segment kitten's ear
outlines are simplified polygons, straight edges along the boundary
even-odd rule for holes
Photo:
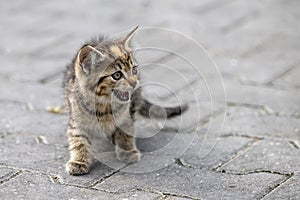
[[[93,51],[98,54],[97,55],[101,57],[100,59],[102,59],[104,58],[104,54],[100,52],[100,51],[89,45],[84,45],[80,50],[77,55],[76,61],[76,65],[78,65],[86,74],[88,71],[87,66],[85,66],[89,63],[94,63],[96,62],[92,60],[89,62],[90,61],[85,62],[86,59],[92,50]],[[91,59],[96,59],[95,57]]]
[[[134,28],[130,33],[126,35],[124,39],[123,38],[121,42],[125,47],[126,48],[130,49],[130,44],[131,40],[135,34],[137,30],[139,27],[140,26],[138,26]]]

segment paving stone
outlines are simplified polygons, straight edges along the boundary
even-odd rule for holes
[[[243,197],[245,199],[257,198],[269,187],[274,187],[282,177],[281,175],[267,173],[251,174],[242,176],[219,173],[197,169],[191,169],[175,165],[172,165],[168,167],[155,172],[143,174],[137,174],[119,173],[111,177],[104,182],[96,186],[96,188],[107,189],[111,191],[125,191],[131,189],[140,188],[154,191],[167,192],[167,193],[183,195],[195,198],[206,199],[230,199]],[[130,184],[126,183],[130,182]]]
[[[60,114],[62,115],[49,113],[46,110],[42,111],[35,111],[29,110],[27,106],[18,103],[10,102],[2,102],[0,105],[1,111],[2,111],[0,115],[1,119],[0,123],[1,129],[1,137],[12,134],[23,134],[36,139],[39,141],[38,138],[43,138],[44,143],[53,144],[66,145],[66,137],[65,133],[67,128],[68,118],[66,115]],[[62,142],[62,138],[64,139]]]
[[[236,133],[245,134],[251,136],[263,137],[268,136],[294,140],[300,140],[299,130],[300,128],[300,122],[298,118],[294,118],[290,116],[283,116],[269,115],[268,110],[260,109],[250,108],[239,106],[232,105],[227,107],[226,115],[226,120],[223,131],[223,134],[227,134]]]
[[[250,10],[257,11],[257,14],[253,16],[239,21],[233,22],[233,26],[229,26],[230,30],[218,39],[217,37],[215,41],[209,41],[214,44],[218,44],[220,50],[225,54],[230,56],[235,55],[240,55],[250,51],[255,52],[255,47],[259,46],[268,38],[274,34],[281,33],[296,32],[300,26],[296,25],[293,25],[297,17],[297,13],[291,5],[297,6],[298,2],[294,1],[289,5],[287,5],[282,1],[277,1],[276,3],[266,2],[262,4],[258,2],[254,2],[250,4],[243,2],[234,2],[235,5],[242,4],[246,7],[250,6]],[[279,26],[284,27],[284,29],[279,30],[275,28]],[[286,12],[291,10],[291,13]]]
[[[144,90],[144,95],[152,97],[161,97],[173,95],[179,90],[192,84],[196,79],[204,81],[200,83],[205,85],[205,82],[207,78],[213,75],[218,76],[219,74],[215,69],[213,63],[201,46],[200,46],[191,39],[182,34],[164,29],[142,29],[138,38],[139,40],[140,49],[137,56],[140,62],[141,67],[142,83]],[[147,40],[143,42],[143,38],[147,38]],[[151,46],[150,50],[148,46]]]
[[[107,148],[106,147],[109,143],[105,138],[95,141],[97,145],[94,145],[94,154],[97,159],[102,163],[114,169],[121,169],[121,171],[129,172],[134,173],[141,173],[152,172],[163,168],[173,163],[174,163],[175,158],[179,158],[186,150],[191,144],[195,137],[195,133],[189,134],[185,134],[173,132],[158,132],[151,135],[152,131],[147,128],[145,133],[138,138],[136,142],[138,148],[142,153],[141,160],[137,163],[132,164],[123,169],[124,163],[117,160],[115,154],[113,145]],[[104,146],[103,143],[107,143]]]
[[[179,158],[183,165],[190,166],[197,168],[212,168],[216,167],[221,163],[229,159],[237,154],[241,150],[248,147],[249,144],[255,141],[254,139],[235,137],[217,137],[208,133],[204,129],[200,131],[187,134],[172,132],[158,132],[152,135],[148,134],[152,130],[146,129],[148,131],[138,138],[137,139],[137,147],[141,150],[143,155],[140,162],[131,165],[121,170],[121,171],[135,173],[141,173],[152,172],[163,168],[175,162]],[[94,146],[95,155],[99,161],[115,169],[123,168],[125,164],[116,160],[113,145],[109,149],[99,141],[106,141],[106,145],[110,143],[104,138],[100,138],[96,141],[97,145]]]
[[[60,41],[65,40],[63,39],[67,37],[66,33],[64,33],[53,35],[47,35],[36,37],[26,37],[26,40],[22,39],[20,32],[13,33],[9,34],[9,32],[5,34],[4,35],[5,39],[1,45],[0,47],[2,51],[2,53],[0,54],[10,57],[22,59],[31,58],[36,57],[34,58],[39,59],[38,54],[39,56],[39,51],[45,50],[48,46],[54,45]],[[15,21],[19,20],[23,17],[20,16],[19,18],[15,18]],[[12,31],[10,29],[6,29],[6,31]],[[14,23],[16,22],[11,22]]]
[[[300,42],[295,50],[290,47],[292,46],[285,43],[290,43],[295,40],[288,35],[286,36],[280,36],[276,37],[270,41],[270,44],[266,44],[262,47],[263,51],[253,54],[245,59],[241,59],[238,64],[239,68],[234,74],[238,75],[240,80],[244,82],[249,82],[254,81],[260,83],[268,83],[278,76],[283,73],[291,67],[299,63],[298,57],[297,55],[299,51],[300,47]],[[268,72],[270,67],[272,67],[272,72]],[[287,54],[281,53],[283,52],[290,52]],[[257,73],[258,70],[261,73]]]
[[[300,195],[300,188],[299,183],[300,179],[299,175],[297,175],[292,177],[287,181],[275,190],[273,191],[264,198],[267,199],[294,199],[296,200]]]
[[[126,172],[139,173],[151,172],[165,167],[171,164],[179,158],[183,165],[196,167],[197,168],[212,168],[236,155],[241,149],[245,148],[255,140],[248,138],[230,137],[220,138],[221,134],[213,134],[214,130],[213,127],[210,132],[206,129],[203,129],[186,134],[181,132],[168,132],[146,128],[146,132],[138,133],[137,146],[142,152],[143,156],[140,162],[129,166],[121,170]],[[98,159],[105,164],[115,169],[121,168],[125,165],[121,162],[117,162],[114,154],[114,150],[111,146],[110,152],[106,151],[110,148],[97,150],[95,154],[99,156]],[[96,147],[100,147],[100,145],[96,145]]]
[[[292,115],[296,115],[300,112],[300,108],[297,103],[300,99],[300,95],[296,93],[289,91],[276,90],[271,88],[266,88],[251,86],[241,86],[237,85],[234,87],[229,83],[225,83],[226,95],[227,101],[237,103],[241,103],[259,105],[263,106],[271,112],[275,113],[277,112]]]
[[[272,171],[284,173],[293,173],[299,174],[299,167],[300,163],[299,156],[299,147],[297,148],[287,140],[266,139],[259,142],[248,151],[241,155],[239,157],[225,165],[221,168],[227,171],[242,172],[261,170]],[[255,160],[255,162],[252,161]]]
[[[214,110],[212,110],[211,103],[204,101],[198,104],[194,103],[188,103],[188,109],[184,113],[180,115],[175,117],[169,118],[158,119],[154,117],[149,118],[142,117],[138,117],[136,121],[136,131],[138,137],[140,133],[145,133],[145,128],[149,128],[146,132],[149,130],[151,135],[160,131],[179,133],[188,133],[196,131],[197,127],[201,126],[214,114]],[[163,105],[166,107],[181,105],[181,103],[167,103],[162,100],[157,100],[155,101],[150,101],[159,105]],[[219,104],[212,108],[216,110],[223,108]]]
[[[181,55],[187,58],[182,59],[177,56],[169,56],[171,60],[154,61],[158,64],[153,64],[150,66],[143,66],[141,70],[142,80],[143,96],[147,99],[159,105],[167,106],[187,104],[189,108],[182,118],[184,126],[187,127],[194,126],[195,122],[210,115],[223,107],[221,102],[215,103],[215,87],[222,87],[221,79],[218,78],[218,73],[213,66],[213,64],[206,55],[201,54],[198,59],[194,60],[197,66],[193,66],[185,61],[184,59],[189,59],[190,55],[186,54]],[[181,122],[177,122],[179,118],[175,118],[170,120],[166,121],[166,126],[169,122],[171,127],[177,126]],[[221,91],[217,90],[219,96],[221,95]],[[199,51],[203,50],[198,46]],[[176,52],[182,53],[182,50]],[[214,69],[206,69],[210,67]],[[221,101],[219,97],[217,101]],[[151,67],[152,69],[146,68]]]
[[[51,75],[47,76],[45,76],[45,77],[40,80],[43,80],[44,81],[44,85],[50,85],[50,87],[62,88],[63,73],[58,72],[60,73],[55,73]]]
[[[99,191],[93,190],[86,188],[81,188],[63,185],[54,182],[49,176],[41,174],[35,173],[23,173],[17,177],[7,182],[0,186],[1,198],[6,199],[32,199],[30,198],[39,199],[55,199],[59,198],[66,199],[154,199],[159,198],[159,195],[151,193],[138,191],[130,192],[126,192],[119,194],[112,194]]]
[[[265,4],[263,5],[257,2],[250,2],[248,3],[240,1],[222,1],[224,2],[218,1],[220,2],[214,2],[215,4],[211,11],[207,12],[208,9],[197,13],[200,19],[200,24],[206,28],[206,29],[210,29],[211,31],[222,30],[219,32],[225,32],[224,29],[229,29],[230,27],[235,25],[238,21],[245,20],[248,18],[252,19],[253,17],[255,20],[255,14],[259,12]],[[214,16],[218,16],[217,18]]]
[[[1,94],[0,101],[4,101],[19,102],[29,106],[31,110],[40,110],[44,111],[48,106],[63,106],[63,92],[61,88],[47,85],[43,85],[34,83],[23,83],[7,82],[6,80],[5,84],[0,84],[0,90]],[[6,86],[9,85],[9,87]]]
[[[181,105],[187,104],[189,108],[184,114],[179,117],[177,117],[166,120],[165,124],[166,130],[171,129],[171,131],[175,127],[180,127],[183,132],[187,130],[193,130],[196,124],[201,124],[208,120],[212,116],[225,110],[225,97],[223,85],[217,83],[221,79],[213,79],[200,80],[190,84],[181,87],[180,90],[174,88],[172,92],[162,89],[158,87],[154,87],[150,86],[144,93],[145,98],[155,103],[166,107],[170,106]],[[172,84],[168,83],[170,85]]]
[[[1,59],[0,64],[5,67],[1,70],[1,77],[6,80],[6,84],[10,84],[10,82],[14,83],[33,82],[38,82],[44,79],[45,78],[58,73],[64,70],[66,63],[66,61],[65,61],[54,59],[49,62],[49,60],[39,60],[28,58],[23,58],[18,59],[5,57],[5,58]],[[61,78],[59,87],[61,87],[62,83],[62,79]],[[37,84],[41,84],[39,83],[34,83]]]
[[[213,62],[201,46],[194,42],[189,39],[183,38],[181,44],[186,48],[182,49],[171,49],[175,54],[170,55],[167,60],[162,60],[154,61],[154,63],[149,66],[144,66],[147,70],[143,74],[143,82],[146,86],[150,86],[154,90],[161,96],[171,95],[175,92],[182,88],[189,89],[197,79],[197,84],[201,84],[206,92],[206,96],[209,96],[209,92],[207,88],[205,88],[211,86],[210,81],[214,80],[214,86],[218,83],[222,86],[220,75],[217,68],[215,67]],[[151,67],[153,69],[149,72],[147,67]],[[149,91],[151,92],[149,96],[153,96],[152,91]],[[147,87],[145,92],[147,96]],[[187,48],[184,46],[189,46]]]
[[[58,2],[61,6],[59,9],[55,9],[57,2],[53,1],[44,5],[34,6],[31,8],[33,15],[43,15],[45,19],[41,23],[48,23],[47,29],[63,32],[69,32],[83,34],[87,35],[87,29],[90,35],[114,29],[117,31],[117,26],[119,30],[126,30],[130,26],[141,24],[151,26],[164,23],[169,23],[170,20],[165,20],[159,17],[151,17],[153,18],[146,17],[150,14],[155,16],[155,13],[168,13],[172,17],[183,18],[173,14],[173,10],[170,4],[162,3],[158,6],[148,2],[141,2],[135,1],[125,4],[123,2],[119,1],[112,3],[93,1],[88,3],[74,2],[73,9],[68,9],[69,5],[65,2]],[[87,12],[87,11],[98,7],[103,12]],[[74,26],[67,26],[70,21],[70,15]],[[189,13],[185,11],[184,15],[189,16]],[[122,6],[131,9],[121,9]],[[115,24],[115,26],[111,26],[111,22]],[[58,17],[59,21],[52,19],[57,19]],[[101,17],[101,21],[97,20]],[[106,30],[102,30],[104,26]],[[40,28],[45,29],[45,26]],[[180,9],[178,9],[179,13]]]
[[[290,116],[293,115],[298,116],[298,113],[300,113],[300,109],[297,102],[299,102],[300,98],[299,94],[292,91],[279,90],[273,88],[256,86],[248,85],[240,85],[233,81],[229,81],[223,78],[224,86],[218,84],[214,84],[213,78],[208,86],[210,89],[212,96],[212,98],[207,99],[207,89],[200,83],[196,82],[191,86],[195,92],[195,96],[191,96],[188,89],[179,91],[177,95],[179,99],[183,99],[185,97],[186,100],[191,99],[195,101],[195,99],[200,102],[203,101],[212,100],[213,105],[218,103],[222,105],[225,101],[230,104],[250,105],[255,105],[259,107],[263,107],[273,114],[277,113]],[[226,100],[224,94],[226,94]]]
[[[193,144],[190,145],[188,150],[182,155],[180,159],[183,164],[189,166],[200,168],[211,168],[216,167],[223,162],[227,161],[232,157],[236,155],[239,151],[248,146],[251,143],[255,140],[249,138],[231,137],[221,137],[217,138],[208,136],[206,137],[198,137],[194,140]]]
[[[50,144],[44,143],[45,139],[40,137],[28,134],[14,134],[6,136],[5,138],[0,140],[1,147],[0,148],[1,155],[3,155],[0,159],[0,165],[9,166],[21,169],[27,169],[49,173],[58,177],[65,183],[75,184],[85,186],[92,184],[97,181],[106,176],[114,171],[114,170],[100,163],[96,163],[91,173],[87,175],[83,176],[71,176],[66,173],[65,169],[65,165],[69,158],[67,146],[63,146],[55,144]],[[67,138],[60,138],[65,144]]]
[[[229,32],[224,34],[221,36],[217,35],[214,39],[207,40],[209,52],[214,55],[214,59],[220,68],[220,70],[231,74],[240,81],[249,82],[253,81],[255,82],[264,83],[268,82],[291,67],[293,65],[299,62],[297,52],[299,51],[300,43],[295,41],[294,37],[298,37],[294,33],[299,30],[299,26],[295,26],[291,25],[295,19],[294,13],[288,14],[284,10],[288,8],[280,2],[275,4],[261,4],[257,3],[259,8],[255,10],[256,14],[253,17],[245,18],[237,22],[234,26],[230,27]],[[274,27],[280,27],[285,27],[280,30],[274,30]],[[226,59],[218,58],[221,56],[226,58]],[[223,62],[227,59],[229,62]],[[290,52],[287,54],[282,52]],[[272,67],[272,71],[268,70]],[[256,73],[258,71],[261,73]]]

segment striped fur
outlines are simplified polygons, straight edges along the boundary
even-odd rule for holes
[[[135,144],[134,128],[135,115],[138,111],[141,115],[149,117],[149,110],[154,105],[147,101],[142,99],[141,90],[139,86],[140,77],[138,71],[137,63],[130,47],[130,41],[136,30],[136,28],[123,39],[112,41],[105,41],[103,37],[99,37],[88,42],[79,50],[76,56],[71,63],[67,67],[64,78],[64,90],[66,102],[69,109],[70,119],[67,132],[70,152],[70,159],[66,165],[66,169],[69,174],[74,175],[84,174],[89,172],[93,162],[93,156],[91,152],[91,138],[92,134],[98,131],[102,131],[111,141],[115,145],[116,155],[118,159],[127,163],[137,162],[140,158],[140,153]],[[159,106],[155,106],[155,117],[162,117],[162,113],[166,113],[168,118],[179,114],[186,109],[178,107],[170,108],[164,108]]]

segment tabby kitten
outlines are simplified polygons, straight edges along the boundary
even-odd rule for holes
[[[92,165],[94,159],[91,151],[91,137],[93,133],[102,131],[115,146],[115,152],[118,159],[126,163],[132,163],[140,160],[141,155],[135,144],[134,129],[135,113],[138,112],[142,115],[149,117],[151,107],[151,115],[157,117],[161,117],[165,114],[166,117],[170,117],[175,116],[183,112],[187,107],[178,107],[164,108],[153,104],[143,99],[141,95],[141,89],[139,86],[140,79],[137,61],[134,57],[130,44],[132,38],[138,27],[137,27],[124,38],[116,40],[105,40],[102,36],[87,43],[80,49],[70,65],[68,65],[64,78],[64,91],[70,116],[67,133],[70,153],[70,158],[66,165],[67,172],[72,175],[78,175],[88,173]]]

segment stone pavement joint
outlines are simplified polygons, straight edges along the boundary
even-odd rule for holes
[[[93,183],[89,184],[88,188],[89,187],[91,188],[95,186],[96,186],[96,185],[101,183],[112,176],[119,172],[124,168],[127,166],[124,166],[124,167],[113,171],[109,174],[103,177],[99,180],[98,180]]]
[[[237,19],[230,24],[226,26],[222,27],[221,27],[220,31],[224,33],[225,34],[226,34],[233,31],[238,28],[242,26],[248,22],[250,20],[254,20],[252,19],[258,17],[260,13],[257,11],[253,11],[247,15],[241,17]]]
[[[211,169],[218,172],[222,172],[223,173],[227,171],[221,170],[220,169],[221,167],[231,162],[236,159],[242,154],[243,154],[248,151],[254,146],[257,144],[260,139],[254,138],[256,139],[254,139],[245,145],[234,154],[227,160],[220,163],[216,166],[212,167]]]
[[[261,194],[260,194],[259,198],[261,198],[261,199],[267,196],[272,192],[276,190],[278,188],[286,183],[292,176],[292,174],[288,175],[284,175],[287,177],[283,177],[281,181],[278,181],[278,184],[272,187],[269,187],[267,191],[265,193]]]
[[[220,8],[225,5],[233,1],[234,0],[225,0],[223,1],[211,1],[203,6],[201,6],[201,9],[199,9],[196,11],[200,13],[200,15],[204,15],[212,11],[212,10]]]
[[[37,81],[41,83],[41,84],[45,84],[51,81],[52,80],[56,79],[57,77],[61,77],[60,76],[63,72],[65,70],[59,70],[59,71],[49,75],[43,78],[42,78],[39,80]]]
[[[256,141],[264,139],[264,137],[257,136],[253,136],[245,134],[244,132],[232,132],[230,133],[225,133],[220,136],[221,137],[239,137],[252,139]]]
[[[94,185],[86,186],[79,185],[73,184],[65,183],[60,176],[54,174],[44,173],[46,172],[37,171],[29,169],[21,169],[3,166],[0,162],[0,173],[2,169],[8,169],[19,170],[16,172],[11,172],[2,177],[0,177],[0,185],[13,179],[25,173],[37,174],[41,174],[46,176],[50,179],[52,183],[59,184],[65,186],[74,188],[78,188],[90,190],[99,191],[104,192],[110,194],[121,194],[117,192],[112,192],[108,190],[104,190],[92,187],[99,183],[92,184]],[[103,179],[104,182],[104,179],[108,178],[118,172],[114,172],[116,173],[113,173],[109,176],[108,176]],[[158,192],[150,191],[152,193],[161,194]],[[133,191],[126,191],[129,192],[133,192],[136,190],[131,190]]]
[[[167,192],[162,192],[146,189],[140,188],[136,188],[137,191],[141,191],[153,193],[161,195],[161,199],[167,199],[169,197],[178,197],[186,199],[199,200],[200,200],[200,199],[192,197],[187,195],[183,195],[175,194]]]
[[[0,178],[0,185],[5,182],[6,182],[22,173],[22,171],[15,171],[17,172],[12,171],[8,173],[1,177]],[[0,169],[1,171],[2,169],[3,168]]]
[[[276,40],[279,39],[277,34],[273,34],[275,35],[271,35],[270,37],[266,38],[258,43],[252,45],[251,48],[247,49],[247,51],[243,52],[239,55],[239,57],[244,59],[251,56],[252,55],[261,52],[259,51],[263,51],[268,45],[267,44],[271,43]]]
[[[283,77],[296,68],[300,65],[300,63],[298,60],[297,62],[291,65],[286,69],[285,69],[280,73],[278,73],[278,75],[274,77],[270,78],[270,80],[265,83],[265,85],[269,85],[272,86],[275,81]]]
[[[300,144],[295,141],[289,141],[289,142],[294,148],[299,149],[300,149],[299,145]]]

